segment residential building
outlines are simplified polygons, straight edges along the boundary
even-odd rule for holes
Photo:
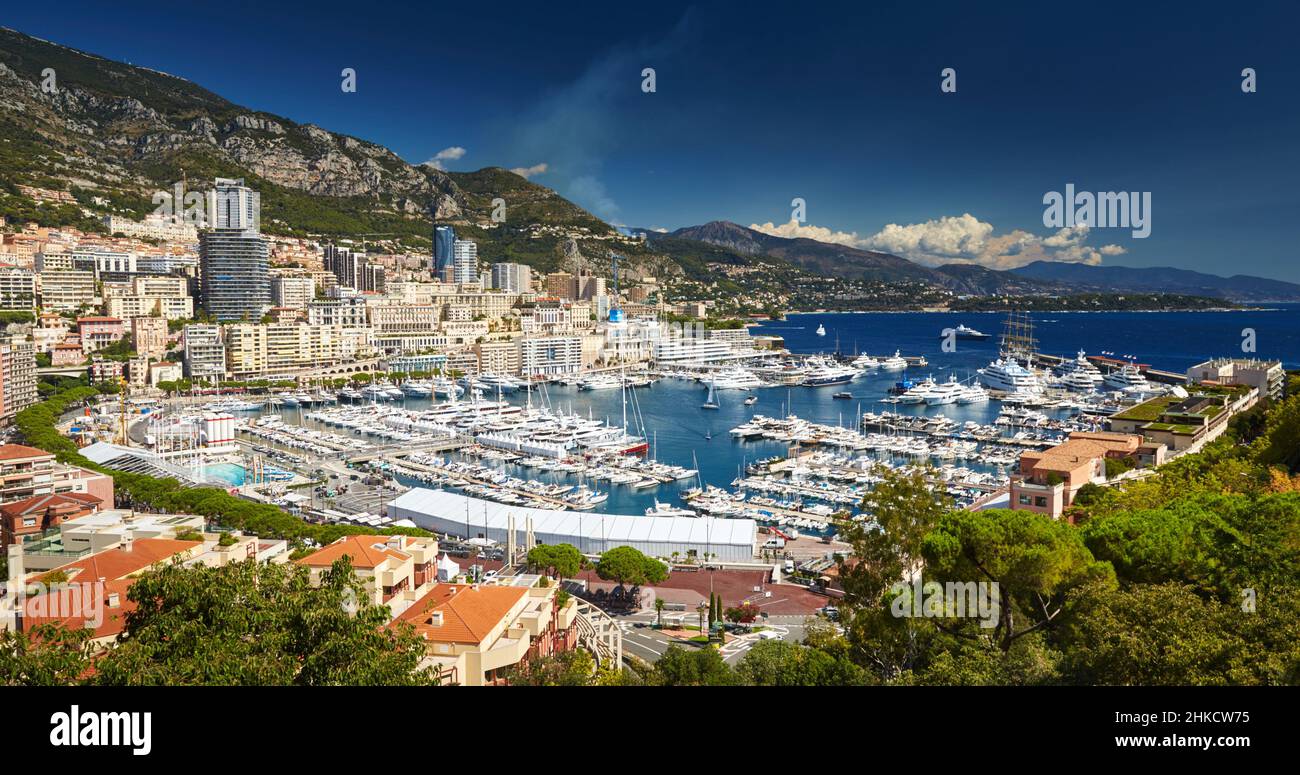
[[[1197,449],[1226,432],[1231,417],[1254,406],[1259,401],[1260,391],[1252,385],[1202,387],[1204,391],[1183,398],[1171,395],[1161,396],[1109,416],[1106,421],[1108,429],[1115,432],[1140,434],[1146,441],[1163,444],[1175,454]]]
[[[152,239],[170,242],[197,242],[198,232],[194,225],[188,224],[177,218],[170,218],[150,213],[141,221],[134,221],[117,215],[105,215],[103,220],[109,234],[144,239]]]
[[[272,278],[272,299],[275,306],[299,309],[306,309],[315,297],[315,284],[312,278],[308,276],[277,276]]]
[[[454,230],[451,226],[436,226],[433,239],[434,244],[432,272],[435,279],[442,282],[454,282],[454,245],[456,241]]]
[[[1195,384],[1224,385],[1245,385],[1258,389],[1261,396],[1275,400],[1283,396],[1286,384],[1286,373],[1280,361],[1270,361],[1254,359],[1218,358],[1198,364],[1188,369],[1186,375],[1189,382]]]
[[[93,382],[117,382],[125,376],[125,365],[122,361],[109,359],[97,354],[92,354],[90,358],[91,362],[87,372]]]
[[[226,372],[226,355],[221,326],[193,324],[185,326],[182,337],[184,344],[186,374],[190,379],[216,383],[222,380]]]
[[[561,608],[557,602],[558,587],[528,587],[435,583],[432,588],[397,617],[391,626],[410,625],[428,645],[426,665],[434,667],[445,683],[469,686],[504,685],[510,673],[531,661],[577,648],[577,600],[569,597]]]
[[[159,317],[136,317],[131,319],[131,325],[132,345],[135,352],[150,359],[160,359],[167,353],[169,339],[167,318]]]
[[[453,250],[453,280],[458,284],[467,284],[476,282],[478,278],[477,244],[473,241],[456,239],[454,243]]]
[[[122,339],[125,334],[125,328],[121,318],[110,316],[90,316],[77,318],[78,333],[84,353],[92,353]]]
[[[1132,458],[1136,464],[1140,449],[1144,447],[1143,437],[1134,434],[1073,432],[1067,441],[1044,451],[1022,452],[1017,472],[1011,477],[1010,502],[1011,509],[1035,511],[1057,519],[1072,504],[1080,488],[1089,483],[1101,484],[1107,481],[1106,459]],[[1163,461],[1164,448],[1150,448],[1149,453],[1152,466]]]
[[[473,348],[478,360],[477,373],[512,374],[519,374],[521,369],[520,348],[517,340],[500,340],[476,343]]]
[[[33,344],[37,352],[51,352],[55,346],[64,342],[67,338],[72,324],[63,316],[50,312],[45,312],[40,314],[31,330]]]
[[[5,265],[0,267],[0,309],[13,310],[30,310],[35,309],[37,300],[35,275],[28,269]]]
[[[225,326],[224,339],[226,346],[226,370],[237,378],[272,376],[290,376],[296,371],[338,363],[343,359],[341,330],[337,327],[315,326],[303,323],[271,324],[232,324]]]
[[[496,263],[492,265],[491,288],[521,293],[531,290],[531,268],[527,265],[512,263]]]
[[[20,335],[7,337],[0,336],[0,424],[7,425],[17,413],[37,402],[39,398],[37,386],[37,371],[34,345],[24,337]]]
[[[137,256],[132,253],[110,250],[94,246],[71,250],[73,270],[90,271],[97,277],[106,273],[133,273],[137,271]]]
[[[47,270],[39,273],[39,292],[41,308],[48,310],[74,311],[95,304],[95,276],[93,271],[65,270]]]
[[[430,538],[400,536],[353,535],[342,538],[295,562],[308,568],[312,584],[318,584],[321,574],[329,570],[335,561],[346,558],[363,584],[372,603],[376,605],[388,605],[394,613],[399,613],[425,593],[436,580],[437,540]]]
[[[0,545],[5,547],[17,541],[24,541],[33,536],[39,536],[58,527],[67,520],[96,513],[104,503],[100,498],[86,493],[69,492],[44,494],[0,504]]]
[[[363,296],[327,299],[310,301],[307,306],[308,322],[313,325],[336,326],[347,328],[365,327],[370,325],[367,301]]]
[[[530,377],[541,375],[547,376],[574,373],[582,369],[582,340],[576,336],[550,336],[519,339],[521,373]]]
[[[270,295],[268,243],[258,230],[260,195],[243,185],[242,179],[235,180],[218,178],[214,189],[209,192],[209,213],[216,213],[214,228],[204,231],[200,238],[200,294],[203,307],[220,321],[259,320],[271,303]]]
[[[84,469],[56,462],[55,455],[36,448],[14,444],[0,445],[0,504],[23,500],[40,495],[71,493],[83,493],[93,495],[106,504],[113,503],[113,477]]]

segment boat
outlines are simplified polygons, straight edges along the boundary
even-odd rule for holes
[[[803,381],[803,386],[818,387],[850,383],[859,374],[856,369],[840,365],[828,359],[820,358],[811,358],[808,362],[809,367]]]
[[[826,331],[824,325],[819,325],[815,333],[819,336],[826,336]]]
[[[894,356],[886,359],[880,363],[881,370],[892,371],[906,369],[908,364],[906,359],[902,357],[900,351],[896,350]]]
[[[964,387],[957,397],[957,404],[966,405],[978,403],[986,403],[990,398],[988,391],[983,387],[977,384],[964,386]]]
[[[712,378],[712,384],[715,389],[736,389],[747,390],[763,386],[763,382],[751,372],[741,367],[734,367],[717,372]]]
[[[661,502],[656,499],[654,501],[654,506],[645,509],[645,516],[656,517],[662,516],[669,517],[693,517],[698,516],[694,510],[676,507]]]
[[[979,370],[981,382],[989,388],[1012,393],[1022,392],[1027,393],[1036,393],[1042,391],[1042,385],[1037,376],[1011,358],[998,358],[985,367]]]
[[[991,335],[966,326],[960,323],[955,329],[952,329],[956,339],[963,340],[975,340],[980,341],[990,339]]]
[[[1110,389],[1132,392],[1136,392],[1149,389],[1149,383],[1134,363],[1129,363],[1117,370],[1111,372],[1104,377],[1103,384]]]
[[[1104,381],[1103,376],[1095,365],[1088,361],[1083,350],[1079,350],[1076,358],[1065,362],[1060,369],[1060,385],[1070,390],[1080,392],[1089,392],[1098,389]]]
[[[841,391],[834,394],[832,398],[837,399],[845,400],[853,398],[853,394],[848,391]]]
[[[719,405],[717,399],[715,383],[711,382],[709,387],[709,391],[705,401],[700,407],[704,409],[711,409],[715,410],[719,408]]]
[[[578,384],[579,390],[594,390],[617,389],[623,387],[623,382],[618,376],[611,374],[596,374],[582,380]]]
[[[898,402],[905,404],[918,404],[926,402],[926,398],[937,385],[931,378],[927,377],[926,379],[913,385],[898,396]]]
[[[869,370],[878,368],[882,365],[878,360],[869,355],[863,355],[858,356],[850,364],[853,368],[861,370]]]
[[[751,406],[757,403],[758,399],[757,395],[751,395],[744,399],[743,404],[747,406]]]
[[[950,375],[950,379],[946,382],[934,386],[923,398],[924,402],[928,405],[945,405],[955,403],[963,391],[963,387],[957,380],[956,375]]]

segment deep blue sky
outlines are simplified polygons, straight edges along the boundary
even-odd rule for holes
[[[1103,263],[1139,266],[1173,265],[1222,274],[1247,273],[1300,281],[1295,225],[1300,207],[1300,59],[1295,54],[1296,12],[1248,4],[966,3],[950,11],[935,3],[544,3],[313,3],[291,11],[273,3],[11,4],[0,23],[65,45],[187,77],[238,103],[383,143],[413,163],[453,146],[467,151],[446,168],[549,166],[535,178],[615,223],[670,229],[721,218],[748,224],[789,221],[791,197],[808,201],[807,224],[868,238],[889,224],[910,225],[969,213],[996,237],[1020,230],[1044,239],[1042,196],[1073,181],[1080,190],[1152,191],[1152,237],[1132,240],[1127,230],[1095,229],[1085,246],[1116,245]],[[358,93],[341,93],[339,71],[346,66],[358,70]],[[1259,92],[1247,95],[1239,89],[1243,66],[1258,70]],[[939,71],[956,67],[959,92],[941,95]],[[657,68],[658,92],[642,94],[640,69]],[[979,243],[967,243],[945,256],[979,254]]]

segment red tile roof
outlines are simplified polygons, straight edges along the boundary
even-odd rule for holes
[[[488,585],[480,586],[450,584],[436,584],[428,593],[394,620],[393,626],[402,621],[411,624],[427,641],[477,644],[482,642],[494,628],[500,624],[510,611],[528,592],[527,588]],[[443,615],[441,625],[432,624],[432,614],[440,610]]]
[[[33,447],[16,444],[7,444],[0,447],[0,461],[4,461],[37,457],[53,457],[52,453]]]
[[[96,507],[103,503],[103,499],[86,493],[56,493],[35,496],[21,500],[7,503],[0,507],[0,512],[7,516],[20,516],[52,508],[58,508],[67,506],[86,507]]]
[[[110,581],[126,578],[201,544],[201,541],[187,541],[157,538],[134,539],[130,552],[120,547],[96,553],[41,574],[37,580],[44,581],[51,575],[61,571],[74,581],[94,581],[102,578]]]
[[[374,569],[387,559],[406,560],[412,556],[386,544],[387,537],[374,535],[356,535],[345,537],[324,547],[311,554],[296,561],[300,564],[315,567],[327,567],[346,555],[354,568]]]

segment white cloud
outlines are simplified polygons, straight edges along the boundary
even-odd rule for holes
[[[521,167],[513,168],[509,171],[524,178],[529,178],[535,175],[543,174],[548,171],[548,164],[544,163],[540,163],[529,167]]]
[[[1089,234],[1088,226],[1067,227],[1045,237],[1018,229],[998,235],[992,225],[966,213],[960,216],[946,216],[916,224],[889,224],[874,235],[860,238],[856,232],[838,232],[828,228],[793,221],[783,224],[751,224],[750,228],[770,235],[789,238],[805,237],[819,241],[891,253],[931,266],[953,263],[976,264],[992,269],[1010,269],[1041,260],[1091,264],[1101,264],[1103,256],[1122,255],[1126,250],[1119,245],[1109,244],[1093,247],[1085,244]]]
[[[433,157],[423,163],[423,166],[427,166],[439,170],[445,170],[444,162],[457,160],[463,157],[467,152],[465,148],[457,146],[453,146],[444,149],[435,154]]]
[[[855,247],[860,247],[860,241],[857,234],[852,232],[836,232],[828,228],[802,224],[793,219],[789,222],[777,226],[771,222],[763,224],[751,224],[749,228],[769,235],[785,238],[806,238],[829,243],[840,244]]]

